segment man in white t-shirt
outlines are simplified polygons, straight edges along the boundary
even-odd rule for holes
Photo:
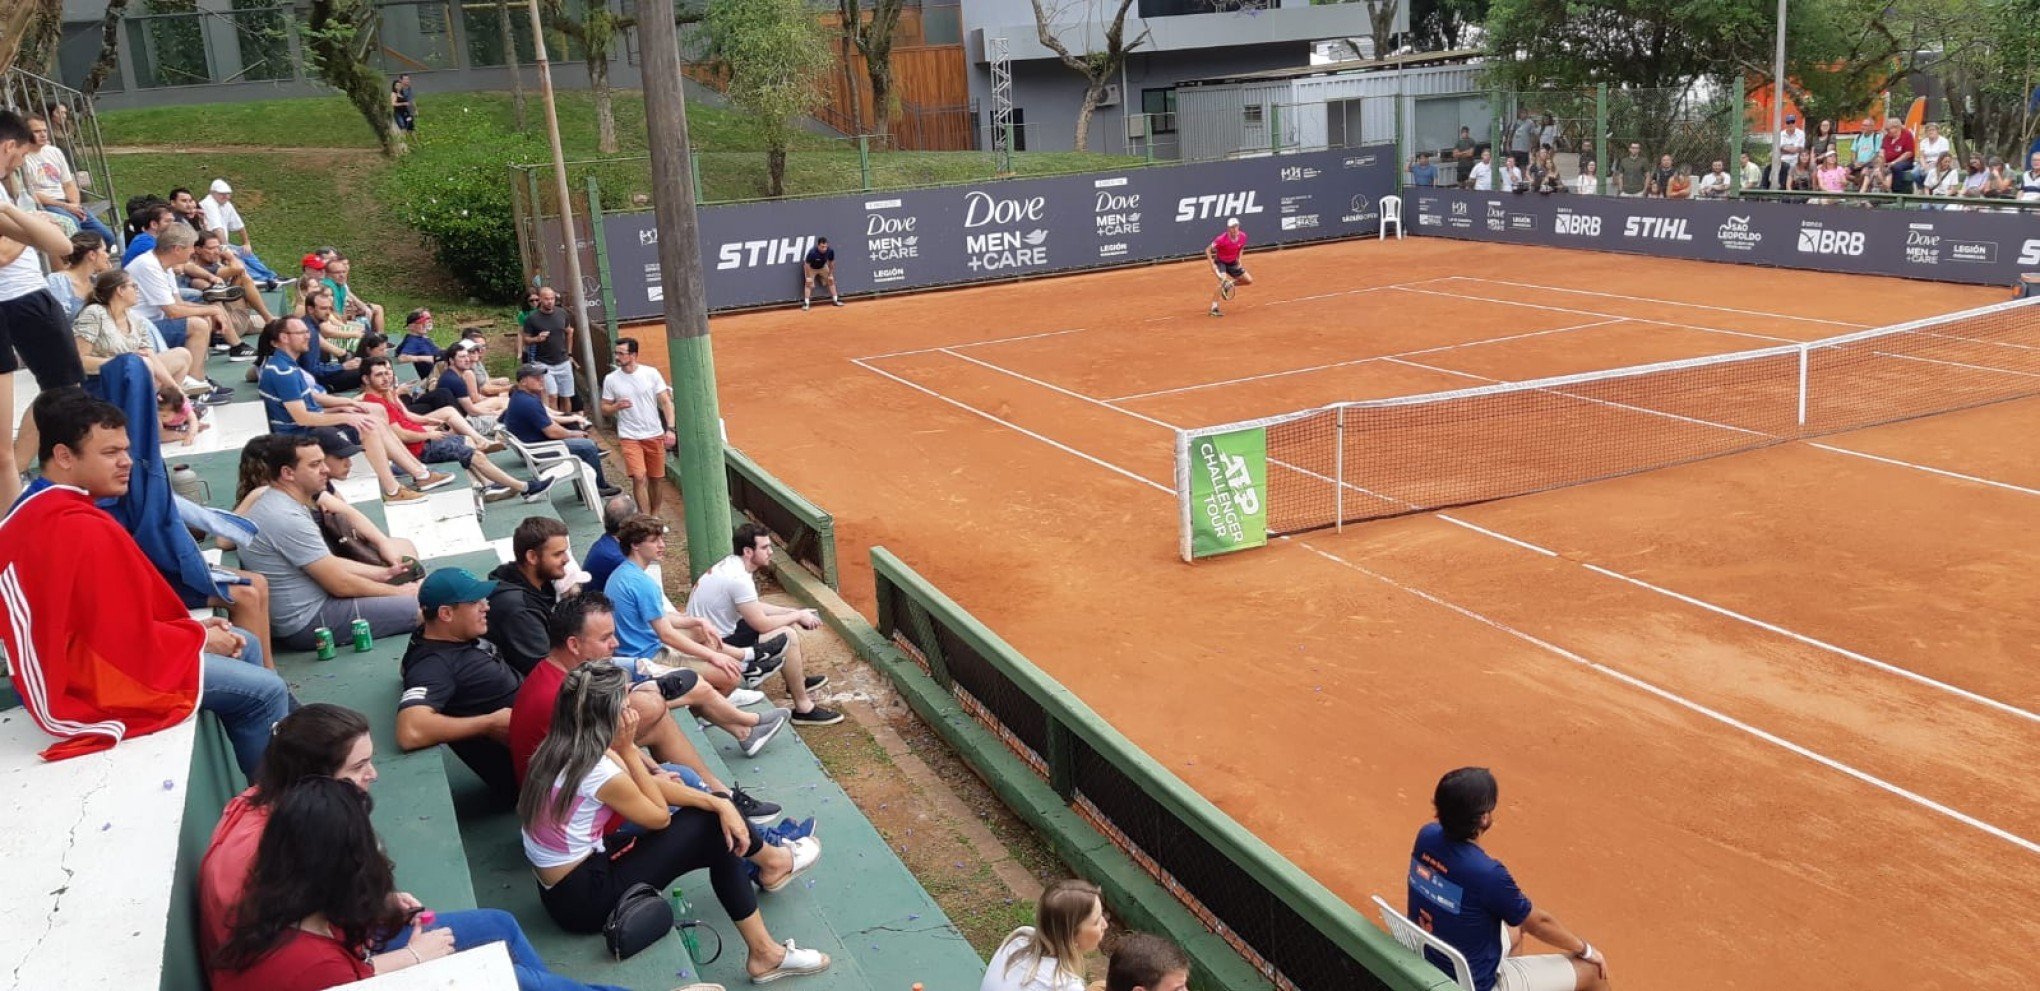
[[[618,338],[614,353],[615,368],[603,379],[601,401],[603,413],[615,417],[618,440],[637,504],[647,513],[657,514],[661,496],[659,482],[666,466],[666,451],[676,446],[678,437],[667,426],[676,422],[671,390],[657,370],[639,361],[639,344],[634,338]]]
[[[1795,165],[1806,147],[1806,136],[1804,130],[1798,124],[1796,115],[1787,115],[1784,119],[1784,126],[1780,135],[1777,159],[1785,166],[1785,173],[1789,174],[1791,167]]]
[[[159,231],[154,248],[135,257],[125,268],[140,293],[132,312],[151,322],[166,348],[183,348],[192,355],[191,369],[203,370],[213,331],[222,332],[230,349],[242,343],[235,322],[221,305],[183,301],[171,272],[190,261],[197,234],[185,225],[172,223]],[[182,385],[188,393],[208,385],[203,377],[189,377]],[[221,387],[209,397],[224,402],[231,398],[232,390]]]
[[[827,675],[805,676],[800,631],[817,629],[822,623],[813,609],[795,609],[760,602],[753,574],[771,565],[774,549],[767,529],[749,521],[736,529],[732,555],[717,563],[695,583],[687,601],[686,615],[706,621],[729,647],[742,648],[781,631],[788,637],[782,670],[786,687],[794,703],[791,719],[796,725],[831,725],[842,720],[842,714],[815,704],[808,694],[828,683]]]
[[[1491,191],[1494,187],[1494,169],[1491,151],[1483,150],[1480,154],[1480,159],[1471,168],[1468,180],[1472,189],[1478,191]]]
[[[117,247],[118,242],[113,233],[101,220],[84,207],[75,174],[62,150],[51,142],[51,130],[46,120],[39,116],[30,116],[28,122],[36,147],[28,156],[24,163],[29,192],[44,211],[71,219],[82,229],[98,234],[109,247]]]
[[[199,202],[206,229],[218,232],[224,245],[228,246],[247,267],[252,278],[266,289],[275,287],[281,283],[278,275],[257,257],[246,225],[231,199],[234,191],[224,179],[216,179],[209,185],[209,195]],[[235,233],[240,235],[240,245],[232,244]]]
[[[1725,198],[1730,190],[1731,181],[1723,160],[1714,160],[1711,169],[1698,183],[1698,197],[1704,199],[1716,199]]]
[[[2019,176],[2017,200],[2023,202],[2033,202],[2040,201],[2040,153],[2035,153],[2030,158],[2030,168]]]

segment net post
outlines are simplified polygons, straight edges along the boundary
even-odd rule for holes
[[[1808,373],[1810,346],[1802,345],[1798,350],[1798,395],[1797,423],[1803,432],[1807,420],[1808,392]]]
[[[1178,429],[1175,439],[1175,476],[1179,513],[1179,554],[1186,563],[1194,562],[1193,543],[1193,509],[1191,501],[1189,446],[1190,435],[1187,431]]]
[[[1344,519],[1343,502],[1346,485],[1344,473],[1344,423],[1346,407],[1342,405],[1336,408],[1335,431],[1335,533],[1342,533]]]

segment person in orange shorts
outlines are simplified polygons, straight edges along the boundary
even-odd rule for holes
[[[615,417],[619,445],[637,504],[647,513],[657,514],[660,498],[659,479],[665,472],[666,452],[678,445],[675,433],[669,428],[675,421],[671,389],[657,370],[639,362],[639,344],[634,338],[619,338],[614,351],[614,369],[603,379],[601,401],[604,414]]]

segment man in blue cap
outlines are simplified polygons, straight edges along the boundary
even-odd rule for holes
[[[511,711],[523,678],[484,637],[488,630],[489,597],[499,586],[459,567],[436,570],[421,583],[418,596],[424,619],[423,627],[410,641],[401,664],[403,684],[396,721],[397,741],[407,751],[444,743],[502,799],[514,803],[519,789],[508,745]]]

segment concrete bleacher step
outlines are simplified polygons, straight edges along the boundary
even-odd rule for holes
[[[826,974],[802,979],[791,986],[812,991],[906,991],[918,982],[928,991],[969,991],[982,979],[983,963],[941,909],[790,727],[756,759],[746,759],[720,729],[703,733],[684,715],[679,722],[724,781],[737,781],[749,792],[784,805],[788,816],[816,816],[825,854],[812,870],[783,891],[760,895],[760,905],[774,936],[827,952],[834,962]],[[479,904],[515,913],[539,952],[560,972],[584,981],[620,984],[635,988],[663,988],[700,980],[747,987],[742,942],[711,892],[705,872],[683,876],[678,883],[702,920],[725,940],[723,958],[701,968],[692,965],[678,936],[669,937],[626,962],[610,960],[600,937],[561,933],[546,916],[522,850],[514,814],[493,807],[480,781],[460,766],[449,770]]]

